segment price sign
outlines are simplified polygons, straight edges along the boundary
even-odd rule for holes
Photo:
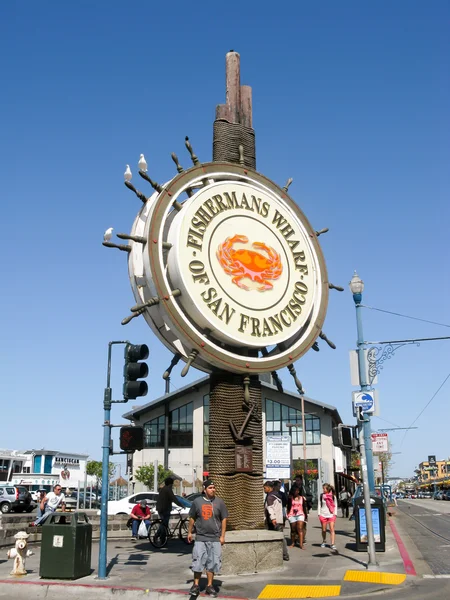
[[[277,437],[273,436],[268,436],[266,440],[266,477],[270,479],[289,479],[291,470],[290,459],[290,447],[291,441],[289,436],[281,436]]]

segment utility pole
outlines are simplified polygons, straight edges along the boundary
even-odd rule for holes
[[[355,271],[354,275],[350,283],[350,287],[355,305],[356,310],[357,332],[357,347],[360,387],[361,391],[368,391],[370,388],[367,381],[367,370],[361,310],[362,294],[364,288],[364,284]],[[371,443],[371,430],[370,415],[365,415],[362,425],[362,429],[364,437],[364,443],[366,455],[365,457],[368,474],[368,482],[370,493],[375,493],[375,485],[373,465],[373,459]]]
[[[361,459],[361,467],[363,486],[363,493],[366,521],[368,548],[368,567],[376,567],[376,556],[372,514],[370,494],[368,478],[368,468],[366,460],[367,454],[365,444],[365,438],[363,428],[360,428],[359,433],[359,440]],[[363,415],[364,418],[367,418]]]

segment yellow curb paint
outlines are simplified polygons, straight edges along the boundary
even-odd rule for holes
[[[262,591],[258,597],[258,599],[284,599],[293,598],[297,599],[308,598],[314,598],[335,597],[340,595],[341,585],[267,585]]]
[[[372,583],[395,585],[398,585],[402,583],[406,580],[406,575],[402,574],[382,572],[373,572],[349,570],[346,573],[344,577],[344,581],[348,581]]]

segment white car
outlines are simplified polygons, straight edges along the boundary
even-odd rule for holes
[[[124,498],[120,500],[108,502],[108,515],[130,514],[134,506],[139,503],[143,499],[145,498],[153,516],[156,512],[155,506],[158,497],[158,493],[152,492],[142,492]],[[173,505],[172,515],[176,515],[180,514],[184,516],[188,515],[192,503],[188,501],[180,496],[176,496],[177,499],[183,506],[182,510],[178,505],[174,504]]]

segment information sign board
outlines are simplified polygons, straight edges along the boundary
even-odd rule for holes
[[[266,477],[269,479],[290,479],[291,463],[291,441],[289,436],[268,436],[266,440]]]
[[[374,538],[375,543],[381,543],[380,518],[379,508],[372,508],[371,507]],[[368,543],[367,531],[367,527],[365,509],[360,507],[359,510],[360,536],[360,543]]]

